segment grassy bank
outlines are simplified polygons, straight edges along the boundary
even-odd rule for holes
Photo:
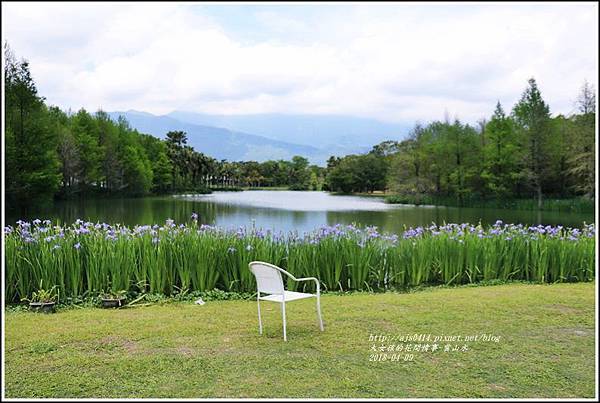
[[[471,198],[463,199],[461,203],[456,197],[450,197],[430,196],[424,195],[419,197],[408,195],[389,195],[385,197],[385,203],[399,204],[435,205],[453,207],[488,208],[520,210],[538,210],[537,200],[531,199],[518,199],[500,200],[496,199],[490,200]],[[578,213],[593,213],[595,209],[595,205],[593,200],[582,198],[559,199],[553,198],[545,198],[543,200],[542,211],[548,211]]]
[[[285,191],[290,190],[288,186],[257,186],[253,187],[244,187],[244,190],[256,190],[275,191]]]
[[[340,192],[329,192],[333,195],[342,196],[351,196],[368,197],[385,198],[388,194],[382,191],[375,191],[373,192],[352,192],[348,193]]]
[[[7,311],[5,321],[5,394],[11,398],[53,397],[138,398],[163,397],[184,398],[207,397],[385,397],[394,398],[427,397],[594,397],[594,283],[545,285],[510,285],[437,289],[407,294],[389,293],[340,296],[326,295],[321,299],[326,331],[321,334],[316,323],[313,300],[303,300],[288,305],[288,343],[283,343],[279,307],[275,304],[263,304],[264,336],[258,336],[255,301],[218,301],[199,306],[187,302],[119,310],[73,309],[50,315]],[[419,351],[413,351],[417,342],[369,342],[370,335],[403,335],[407,334],[456,335],[495,335],[498,341],[440,342],[437,350]],[[372,347],[412,344],[412,360],[390,360],[394,353],[389,352],[386,361],[374,361]],[[445,344],[459,345],[459,351],[444,352]]]
[[[217,187],[213,187],[209,188],[214,191],[250,191],[254,190],[275,191],[290,190],[288,186],[235,186]]]
[[[241,187],[235,186],[212,186],[209,189],[212,191],[225,192],[240,192],[246,189]]]
[[[396,289],[426,284],[462,284],[493,280],[520,280],[542,282],[562,282],[587,281],[594,278],[594,252],[595,228],[591,224],[582,230],[546,226],[529,227],[499,223],[488,227],[460,224],[412,228],[399,235],[380,234],[375,227],[358,228],[353,225],[324,227],[304,235],[277,233],[250,228],[230,230],[198,224],[194,221],[178,225],[169,219],[164,225],[126,227],[79,221],[68,228],[37,220],[32,223],[20,222],[16,228],[5,227],[6,295],[8,302],[28,297],[42,285],[46,288],[56,285],[62,298],[94,295],[101,292],[126,290],[170,295],[181,290],[204,291],[216,288],[226,291],[244,292],[255,290],[254,278],[246,266],[251,260],[264,260],[278,265],[299,277],[316,276],[326,290],[373,290]]]

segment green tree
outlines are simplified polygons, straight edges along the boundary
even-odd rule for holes
[[[368,153],[361,155],[349,155],[342,158],[331,168],[328,171],[327,178],[328,188],[333,191],[346,193],[355,192],[372,192],[376,190],[384,190],[386,183],[387,162],[383,158],[373,153]]]
[[[526,152],[524,156],[525,164],[524,173],[535,193],[537,198],[538,208],[542,209],[543,191],[543,183],[548,172],[550,127],[550,114],[548,105],[545,103],[537,86],[535,79],[531,78],[528,82],[529,86],[523,93],[520,100],[513,108],[513,115],[521,131],[523,138]]]
[[[371,153],[375,154],[381,157],[386,157],[394,154],[399,151],[399,142],[390,140],[379,143],[372,148]],[[335,157],[330,157],[333,158]]]
[[[172,169],[171,162],[168,156],[167,144],[159,139],[150,135],[141,134],[141,144],[144,148],[150,162],[153,175],[152,176],[153,179],[151,188],[151,192],[159,194],[168,192],[171,188],[172,174]]]
[[[464,125],[456,118],[454,123],[448,127],[448,143],[450,150],[452,162],[452,167],[448,177],[450,186],[458,201],[459,206],[463,204],[465,197],[473,193],[475,189],[473,185],[473,181],[477,172],[477,160],[481,143],[477,139],[477,135],[475,130],[468,125]]]
[[[390,181],[392,189],[401,194],[414,195],[417,204],[419,204],[422,196],[433,191],[433,187],[428,175],[428,152],[427,150],[428,138],[427,130],[417,123],[409,134],[407,139],[399,143],[396,147],[397,153],[393,155],[390,172]]]
[[[336,161],[336,164],[328,170],[327,178],[327,182],[329,190],[336,192],[349,193],[354,191],[358,191],[356,184],[358,182],[357,175],[357,169],[358,165],[355,161],[356,157],[355,155],[349,155]]]
[[[290,189],[295,190],[307,190],[309,187],[310,176],[310,172],[308,168],[309,164],[308,159],[300,156],[294,156],[289,167],[289,185]]]
[[[324,181],[325,179],[326,169],[317,165],[309,165],[310,175],[310,189],[315,191],[319,191],[323,189]]]
[[[428,125],[427,129],[430,138],[425,147],[425,151],[428,156],[428,163],[431,179],[434,184],[435,189],[434,193],[438,196],[451,194],[450,183],[450,176],[452,171],[453,161],[448,139],[448,132],[450,125],[448,122],[442,122],[436,121]]]
[[[483,170],[481,174],[486,189],[497,198],[504,199],[508,198],[514,195],[515,188],[516,184],[520,178],[520,161],[522,157],[520,154],[520,149],[513,122],[511,118],[506,116],[499,101],[492,117],[485,127],[486,138],[487,137],[483,150]]]
[[[38,95],[36,86],[30,72],[29,65],[26,60],[16,61],[9,46],[5,43],[5,120],[6,150],[5,159],[6,185],[5,189],[8,202],[18,204],[35,202],[43,202],[51,200],[60,185],[60,164],[57,153],[57,135],[53,129],[48,111],[44,103],[44,99]]]
[[[172,174],[171,176],[172,169],[171,162],[168,157],[166,152],[161,151],[157,154],[155,159],[153,159],[154,163],[153,168],[153,191],[157,193],[164,193],[171,188],[172,180]]]
[[[582,193],[589,198],[593,198],[595,193],[595,179],[596,157],[595,130],[596,111],[595,109],[596,97],[594,89],[586,80],[582,87],[576,103],[580,114],[571,118],[573,125],[573,153],[568,162],[570,167],[568,172],[576,178],[575,190]]]
[[[57,134],[57,151],[61,168],[62,184],[61,191],[62,197],[70,197],[75,190],[74,187],[75,180],[81,176],[81,163],[77,146],[75,139],[70,129],[69,117],[57,107],[50,107],[49,112],[52,130]]]
[[[121,157],[123,162],[124,176],[124,189],[128,194],[137,196],[147,194],[151,189],[153,178],[153,174],[150,162],[146,156],[143,148],[134,144],[128,144],[123,149],[123,153]]]
[[[80,188],[85,191],[93,186],[100,187],[103,180],[102,165],[102,161],[104,152],[103,148],[99,143],[99,131],[97,121],[82,107],[72,119],[71,124],[71,131],[75,140],[79,156],[80,164],[80,176],[76,179]]]
[[[276,161],[271,160],[263,162],[259,165],[259,170],[260,174],[264,179],[264,185],[269,186],[277,186],[277,177],[279,165]]]
[[[98,111],[95,115],[95,119],[98,132],[98,141],[100,146],[101,160],[100,166],[102,181],[102,187],[109,192],[116,192],[121,190],[124,185],[123,173],[124,169],[122,159],[119,158],[119,150],[120,138],[130,131],[129,125],[123,125],[120,129],[110,118],[104,111]]]
[[[173,190],[182,188],[185,186],[186,164],[186,157],[184,147],[187,142],[187,134],[182,131],[169,131],[166,135],[166,141],[168,148],[168,155],[171,162],[172,170],[172,179],[171,184]]]
[[[355,186],[362,192],[366,191],[371,193],[377,190],[384,190],[386,186],[386,181],[388,166],[386,159],[373,153],[368,153],[364,155],[360,155],[357,159],[358,181]]]

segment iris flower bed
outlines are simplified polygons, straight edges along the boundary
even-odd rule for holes
[[[164,225],[148,225],[129,227],[78,220],[70,226],[39,220],[31,222],[18,221],[15,227],[5,227],[6,299],[13,302],[29,296],[39,288],[40,282],[45,287],[58,286],[61,299],[104,292],[124,290],[171,295],[182,290],[205,291],[217,288],[226,291],[245,292],[255,290],[254,278],[247,268],[248,261],[259,260],[274,263],[299,277],[316,276],[326,290],[378,290],[397,289],[426,284],[461,284],[492,280],[521,280],[537,282],[566,282],[589,281],[594,278],[595,228],[593,224],[578,228],[505,224],[499,221],[492,226],[466,224],[449,224],[410,228],[401,234],[382,234],[374,227],[360,227],[353,225],[326,226],[306,234],[274,232],[255,228],[227,229],[199,224],[195,213],[188,223],[180,224],[168,219]],[[291,281],[287,287],[293,291],[298,284]],[[311,292],[311,284],[301,284]]]

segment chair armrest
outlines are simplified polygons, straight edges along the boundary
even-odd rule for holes
[[[311,280],[315,282],[316,284],[317,294],[320,294],[320,284],[318,279],[314,277],[309,277],[305,278],[294,278],[295,281],[309,281]]]
[[[293,280],[298,282],[301,281],[310,281],[308,280],[315,281],[315,284],[316,283],[317,295],[320,295],[320,284],[318,279],[314,277],[298,278],[297,278],[292,274],[276,266],[268,265],[273,267],[286,275]]]
[[[318,279],[314,277],[309,277],[305,278],[295,278],[296,281],[303,281],[312,280],[318,282]]]

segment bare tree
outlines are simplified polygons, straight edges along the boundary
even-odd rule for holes
[[[586,114],[591,113],[595,113],[595,107],[596,99],[595,90],[591,84],[590,85],[586,79],[582,85],[580,93],[576,102],[576,105],[581,113]]]

